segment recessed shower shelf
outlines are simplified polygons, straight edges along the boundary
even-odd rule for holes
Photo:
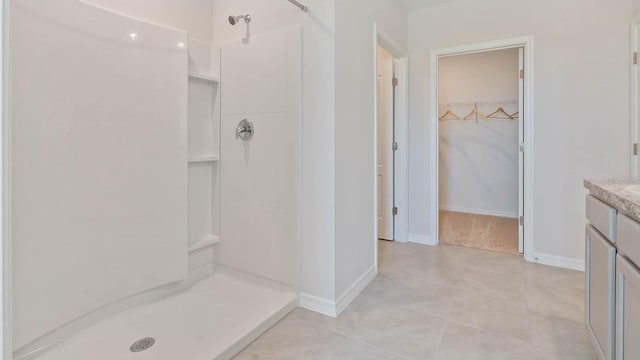
[[[190,78],[193,78],[211,82],[218,83],[220,82],[220,77],[212,74],[208,74],[195,72],[190,72],[189,75]]]
[[[190,253],[213,245],[219,243],[220,240],[218,236],[212,235],[208,235],[210,236],[207,236],[201,240],[194,244],[189,247],[189,251]]]
[[[217,162],[221,159],[218,158],[220,157],[215,155],[212,155],[208,156],[202,156],[194,157],[189,159],[189,163],[200,163],[213,162]]]

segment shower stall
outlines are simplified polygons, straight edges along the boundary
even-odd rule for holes
[[[22,360],[95,359],[229,359],[296,306],[298,301],[299,239],[301,78],[302,30],[296,26],[217,45],[195,39],[184,31],[143,21],[82,1],[14,0],[11,15],[11,154],[12,328],[13,358]],[[229,16],[230,25],[250,25],[251,15]]]

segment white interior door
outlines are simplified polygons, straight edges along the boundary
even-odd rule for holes
[[[394,164],[393,153],[394,131],[394,91],[393,80],[394,76],[392,55],[379,48],[378,55],[378,127],[378,161],[377,165],[378,173],[378,238],[386,240],[394,240]]]
[[[519,110],[519,115],[518,119],[519,125],[519,142],[520,146],[519,159],[519,203],[518,207],[519,215],[519,226],[518,230],[519,244],[519,252],[524,254],[524,172],[524,152],[525,148],[524,146],[525,142],[524,125],[524,115],[526,110],[524,107],[524,86],[525,82],[524,65],[524,48],[519,48],[519,96],[518,102]]]

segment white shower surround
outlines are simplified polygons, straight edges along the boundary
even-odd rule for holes
[[[221,183],[221,227],[220,262],[226,266],[264,277],[297,288],[299,266],[298,257],[299,189],[299,168],[301,69],[301,32],[298,27],[253,36],[247,41],[237,41],[224,45],[221,50],[222,91],[221,96],[222,123],[221,130]],[[253,123],[255,132],[250,140],[244,141],[237,138],[235,129],[243,118]]]
[[[172,341],[163,348],[172,351],[194,345],[181,341],[176,331],[195,331],[192,335],[208,341],[209,346],[196,346],[196,353],[203,358],[229,358],[297,305],[298,252],[297,241],[299,178],[298,162],[300,103],[300,62],[301,46],[300,29],[293,29],[261,36],[256,34],[248,44],[234,44],[244,51],[245,61],[230,61],[231,66],[245,74],[262,66],[236,88],[239,106],[258,104],[269,94],[275,79],[283,86],[274,96],[279,97],[280,111],[266,115],[271,109],[258,106],[249,112],[227,105],[229,117],[256,116],[261,141],[254,141],[251,161],[234,145],[235,124],[231,120],[224,129],[219,129],[219,87],[209,91],[211,82],[219,81],[215,73],[219,66],[219,51],[208,44],[192,39],[171,40],[171,45],[180,51],[189,48],[189,157],[184,150],[179,157],[181,176],[184,180],[189,162],[189,280],[168,284],[123,300],[119,299],[46,335],[41,341],[18,354],[20,359],[45,358],[66,359],[91,350],[91,343],[98,337],[108,338],[101,349],[92,349],[105,354],[114,354],[108,348],[116,348],[116,353],[127,347],[136,335],[129,323],[157,317],[161,319],[180,318],[181,306],[157,306],[148,302],[174,293],[157,304],[178,304],[194,291],[188,289],[194,282],[212,274],[214,254],[220,261],[223,251],[227,257],[225,263],[242,272],[224,268],[195,287],[210,287],[209,295],[229,305],[220,309],[199,295],[200,303],[185,304],[193,318],[184,318],[186,329],[158,326],[137,329],[152,336],[155,332]],[[236,187],[227,202],[237,210],[226,209],[230,215],[224,219],[236,223],[227,228],[243,231],[258,231],[248,240],[247,234],[229,233],[231,242],[226,248],[217,247],[215,241],[207,244],[194,243],[200,235],[192,236],[202,229],[218,240],[216,201],[216,179],[203,177],[199,168],[213,166],[215,177],[218,172],[220,130],[226,130],[226,154],[231,161],[225,165],[232,170],[226,184]],[[270,197],[276,213],[280,212],[280,227],[272,227],[273,212],[264,217],[259,212],[249,218],[258,222],[247,226],[245,210],[253,198],[258,208],[268,208]],[[225,330],[208,324],[203,329],[199,321],[209,316],[217,318],[224,314],[231,316]],[[193,212],[214,217],[213,223],[192,223]],[[93,323],[91,327],[81,332],[63,347],[48,348]],[[130,30],[123,32],[128,41],[138,41],[145,32]],[[256,90],[256,81],[263,84],[261,90],[253,93],[254,102],[248,101],[246,88]],[[127,18],[132,24],[129,29],[141,29],[149,25]],[[185,73],[170,74],[185,83],[187,60],[184,56]],[[155,358],[172,358],[171,352],[165,353],[156,348]],[[244,290],[252,288],[257,292],[247,298],[243,296]],[[251,241],[260,241],[263,249],[251,248]],[[187,233],[183,227],[182,235],[173,235],[183,243]],[[248,305],[253,309],[253,317],[244,316]],[[204,111],[213,104],[214,108],[210,118]],[[174,87],[175,91],[186,94],[186,87]],[[194,117],[206,122],[194,127]],[[185,279],[187,267],[183,261],[184,274],[175,280]],[[184,125],[178,134],[185,137],[187,129]],[[119,16],[82,4],[101,13]],[[187,253],[185,249],[171,252],[176,255]],[[113,323],[121,324],[120,336],[114,336],[119,330]],[[261,182],[266,173],[273,181]],[[241,174],[247,183],[235,182]],[[275,102],[268,101],[261,104],[271,107]],[[194,205],[202,196],[208,200]],[[208,188],[201,196],[194,192]],[[255,254],[261,256],[262,261],[255,262]],[[43,345],[41,351],[29,352]],[[233,323],[234,317],[245,320]],[[213,139],[207,135],[213,129]],[[265,239],[265,234],[271,234],[271,239]],[[209,208],[208,202],[213,201],[213,208]],[[273,198],[274,190],[279,196]]]

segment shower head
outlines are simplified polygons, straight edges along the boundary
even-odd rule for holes
[[[232,26],[237,24],[240,20],[244,20],[244,22],[248,24],[251,20],[251,16],[247,14],[248,15],[231,16],[227,17],[229,22]]]

